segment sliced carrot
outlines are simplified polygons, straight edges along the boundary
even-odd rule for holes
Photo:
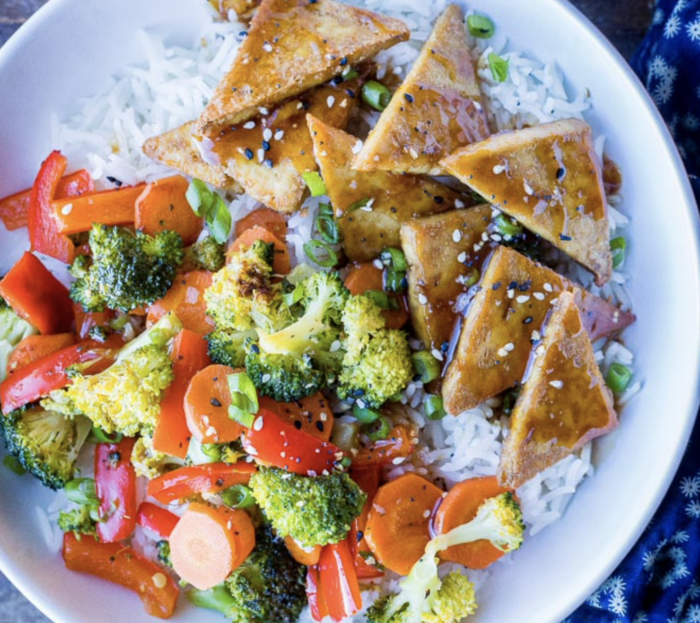
[[[274,271],[278,274],[287,274],[291,271],[291,266],[289,254],[286,244],[265,228],[260,226],[255,226],[245,231],[231,243],[227,255],[234,253],[243,247],[249,247],[258,240],[268,243],[274,243]]]
[[[323,441],[330,441],[332,431],[334,423],[334,416],[328,401],[322,393],[319,392],[313,395],[294,402],[278,402],[267,396],[258,397],[260,407],[271,411],[287,421],[295,425],[298,429],[306,432]]]
[[[435,514],[434,523],[434,528],[437,534],[445,533],[473,519],[482,503],[488,499],[512,490],[500,486],[496,476],[468,479],[454,486],[443,500]],[[486,539],[462,545],[450,547],[440,553],[440,558],[445,561],[455,562],[473,569],[484,569],[506,554],[494,546]]]
[[[135,227],[151,235],[167,230],[174,231],[180,235],[185,246],[193,244],[197,239],[203,228],[204,219],[195,214],[186,198],[186,194],[189,184],[188,180],[180,175],[176,175],[149,183],[135,202]]]
[[[76,341],[74,337],[71,333],[61,333],[63,334],[45,335],[34,335],[23,339],[12,352],[8,360],[7,367],[7,373],[11,375],[15,372],[45,357],[74,344]]]
[[[368,447],[360,449],[358,453],[353,457],[353,467],[359,469],[366,468],[373,465],[385,465],[390,463],[396,459],[408,457],[414,449],[413,438],[409,428],[402,425],[398,425],[393,428],[387,438],[374,442]]]
[[[94,223],[100,223],[106,225],[129,225],[134,223],[135,209],[135,203],[145,188],[145,183],[140,185],[82,195],[81,197],[56,200],[51,202],[54,217],[60,234],[71,234],[90,231]]]
[[[384,271],[376,266],[371,262],[360,263],[353,264],[350,268],[345,279],[345,285],[353,295],[362,294],[370,290],[384,291]],[[398,329],[404,326],[410,317],[406,297],[400,294],[388,293],[389,297],[397,302],[399,308],[394,310],[385,310],[382,312],[388,329]]]
[[[175,378],[163,396],[159,418],[155,428],[153,439],[153,446],[156,451],[183,459],[186,457],[189,445],[190,435],[184,408],[184,398],[188,385],[195,374],[209,365],[208,346],[202,335],[183,328],[174,340],[171,356],[173,363],[173,371]]]
[[[309,549],[305,548],[295,541],[291,536],[284,537],[285,544],[293,558],[302,565],[311,566],[318,564],[323,547],[319,545],[313,547]]]
[[[193,436],[203,444],[215,444],[232,442],[240,437],[246,429],[228,416],[228,408],[231,404],[231,397],[227,377],[237,371],[228,366],[215,364],[206,367],[192,377],[184,397],[184,406],[188,428]]]
[[[255,546],[255,529],[249,516],[245,511],[229,509],[225,507],[214,507],[198,503],[192,503],[182,516],[170,535],[171,558],[174,570],[180,577],[200,590],[207,590],[221,583],[239,566],[243,563]]]
[[[353,523],[350,541],[352,552],[354,557],[357,576],[361,579],[371,579],[384,576],[384,571],[367,561],[371,559],[366,555],[371,553],[371,549],[364,536],[369,512],[372,506],[372,502],[378,490],[381,476],[381,466],[372,466],[365,469],[351,469],[350,473],[351,477],[368,496],[360,515]]]
[[[374,498],[366,524],[365,537],[372,551],[382,565],[393,571],[406,576],[423,554],[426,546],[430,539],[429,524],[432,511],[442,494],[441,490],[429,481],[413,473],[408,473],[380,487]]]
[[[235,233],[236,237],[241,236],[243,232],[255,226],[260,226],[266,229],[283,242],[286,238],[287,232],[287,217],[281,213],[266,207],[262,207],[253,211],[238,221],[235,227]]]
[[[206,304],[202,294],[212,283],[212,273],[208,271],[191,271],[177,276],[173,284],[164,297],[149,307],[147,317],[148,326],[154,324],[163,316],[171,311],[175,313],[181,321],[184,328],[202,335],[207,335],[216,328],[214,322],[206,313]]]
[[[102,312],[85,312],[80,304],[74,302],[73,307],[75,318],[75,332],[78,337],[85,340],[90,334],[90,330],[94,327],[106,327],[117,317],[115,312],[107,309]]]

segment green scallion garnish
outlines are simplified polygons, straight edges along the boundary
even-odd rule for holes
[[[256,388],[249,376],[243,372],[240,372],[228,375],[227,379],[231,397],[231,404],[228,410],[229,418],[249,429],[252,425],[259,408],[258,398]]]
[[[392,97],[391,92],[386,86],[374,80],[370,80],[363,86],[361,94],[363,101],[376,110],[382,112],[388,105]]]
[[[623,237],[617,237],[610,240],[610,245],[612,256],[613,268],[616,269],[623,265],[626,257],[626,239]]]
[[[633,375],[631,370],[627,367],[618,363],[612,363],[605,378],[606,383],[608,386],[614,393],[619,394],[625,391],[631,380]]]
[[[503,82],[508,78],[509,64],[509,60],[503,58],[491,52],[488,56],[489,65],[492,73],[493,79],[499,82]]]
[[[123,434],[118,432],[113,433],[111,436],[109,435],[99,427],[93,425],[92,430],[92,434],[97,441],[101,443],[116,444],[122,441],[123,437]]]
[[[309,259],[320,266],[327,268],[335,266],[338,262],[338,257],[336,252],[326,243],[318,240],[311,240],[304,244],[303,247],[305,253]]]
[[[441,420],[446,416],[446,412],[444,408],[442,395],[428,395],[424,403],[424,407],[427,417],[432,420]]]
[[[224,505],[233,509],[243,509],[250,508],[256,505],[256,500],[250,488],[244,485],[236,485],[224,490],[221,494],[221,498]]]
[[[322,196],[327,194],[326,186],[319,172],[313,171],[307,171],[302,173],[302,176],[311,193],[312,197]]]
[[[486,39],[492,37],[495,31],[495,25],[493,21],[486,16],[478,15],[470,15],[467,19],[467,24],[469,32],[473,37]]]
[[[356,419],[364,424],[366,424],[374,422],[382,416],[378,411],[368,408],[364,408],[359,406],[360,405],[354,404],[352,410],[352,414]]]
[[[420,380],[425,384],[439,377],[441,369],[441,364],[429,351],[420,351],[413,354],[412,357],[414,368],[417,374],[420,375]]]
[[[501,235],[514,238],[520,235],[523,230],[522,226],[515,220],[502,213],[497,215],[494,220],[494,225],[496,229]]]

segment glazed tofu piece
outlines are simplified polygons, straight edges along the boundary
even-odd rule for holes
[[[602,165],[594,149],[591,127],[576,119],[567,119],[515,131],[499,133],[481,142],[462,147],[441,162],[447,172],[461,180],[499,209],[520,221],[524,226],[552,243],[595,274],[597,284],[602,285],[609,281],[612,271],[607,205],[603,182]]]
[[[350,260],[361,262],[375,259],[384,248],[401,246],[400,231],[401,225],[415,218],[467,206],[465,197],[438,183],[417,176],[405,175],[401,176],[381,171],[365,173],[352,170],[352,161],[360,141],[351,135],[330,126],[309,114],[307,118],[314,146],[314,154],[326,186],[328,195],[334,208],[339,230],[344,242],[345,253]]]
[[[243,192],[240,185],[228,175],[222,166],[205,161],[201,154],[201,137],[196,135],[193,121],[158,136],[152,137],[145,141],[143,147],[144,153],[151,158],[190,176],[198,178],[224,190],[237,194]]]
[[[401,173],[440,175],[443,171],[440,160],[462,146],[486,139],[490,134],[484,110],[481,103],[482,98],[469,49],[462,10],[456,5],[449,5],[437,20],[433,31],[403,84],[394,95],[355,161],[355,168],[365,171],[384,170]]]
[[[264,204],[280,212],[291,213],[299,209],[308,193],[302,174],[306,171],[317,171],[318,167],[313,154],[313,144],[306,120],[307,111],[332,127],[345,128],[356,108],[363,79],[358,78],[336,85],[323,85],[268,111],[268,115],[260,115],[248,121],[228,129],[214,139],[213,152],[221,163],[227,175],[239,182],[247,193]]]
[[[510,432],[504,443],[498,475],[501,486],[518,488],[540,472],[581,448],[590,441],[613,430],[618,422],[611,394],[596,363],[593,349],[585,328],[573,293],[562,291],[553,306],[545,326],[542,342],[532,350],[529,375],[524,383],[510,419]]]
[[[447,369],[443,385],[444,408],[454,415],[476,406],[487,399],[520,384],[525,374],[532,344],[538,343],[541,338],[541,329],[553,301],[564,291],[572,292],[580,309],[583,325],[593,341],[620,331],[635,321],[634,315],[619,309],[610,303],[580,288],[551,270],[534,262],[514,250],[500,245],[490,259],[477,292],[469,305],[453,357]]]
[[[470,208],[446,212],[409,221],[401,226],[401,244],[409,264],[408,277],[408,296],[413,328],[429,351],[446,352],[458,315],[454,310],[458,297],[478,281],[484,259],[488,257],[493,249],[491,243],[484,244],[482,237],[487,231],[491,220],[491,206],[481,205]]]
[[[241,46],[230,70],[218,86],[212,99],[197,122],[197,130],[211,136],[223,127],[241,123],[259,114],[261,107],[268,107],[293,97],[327,81],[340,74],[349,66],[358,64],[383,50],[409,38],[409,30],[403,22],[329,0],[263,0],[253,19],[247,36]]]

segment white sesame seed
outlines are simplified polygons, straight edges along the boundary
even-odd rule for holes
[[[460,199],[456,199],[454,203],[456,209],[461,209],[465,207],[465,202]]]
[[[553,288],[551,284],[547,282],[543,284],[543,289],[547,292],[552,292],[553,290]]]
[[[490,239],[496,242],[500,242],[502,240],[502,236],[496,233],[492,234],[491,233]]]
[[[335,97],[331,95],[332,96],[328,96],[327,101],[327,106],[330,108],[334,105],[335,101]]]
[[[493,168],[493,174],[498,175],[502,173],[506,170],[506,167],[502,165],[495,165]]]
[[[422,305],[426,305],[428,301],[427,297],[422,293],[420,293],[418,297],[419,303]]]
[[[541,339],[541,335],[539,331],[534,329],[531,335],[531,340],[532,342],[536,342],[540,340]]]
[[[464,263],[466,261],[467,257],[467,256],[466,252],[461,252],[458,256],[458,258],[457,258],[460,263]]]
[[[319,415],[319,419],[323,422],[327,421],[328,415],[326,412],[321,412]]]
[[[409,153],[410,155],[414,160],[418,158],[419,154],[418,153],[415,149],[411,147],[409,150]]]
[[[206,429],[205,433],[207,437],[211,437],[213,438],[217,436],[217,433],[216,428],[212,427],[214,426],[210,426]]]
[[[263,50],[269,53],[273,51],[273,47],[271,44],[267,43],[263,45]]]
[[[511,352],[513,351],[515,347],[514,343],[510,342],[503,347],[507,352]]]
[[[263,416],[258,416],[260,417],[256,418],[253,424],[253,428],[255,431],[259,431],[263,429],[264,424],[264,420]]]
[[[261,147],[257,152],[257,156],[260,163],[261,163],[264,161],[265,157],[265,153],[263,149]]]
[[[153,575],[152,578],[153,583],[156,588],[161,589],[165,588],[166,584],[167,584],[167,580],[166,576],[162,573],[158,572]]]
[[[286,458],[286,453],[287,452],[283,451],[279,453],[281,458]]]
[[[365,212],[373,212],[373,208],[369,205],[364,205],[366,206],[363,206],[359,209]]]
[[[443,361],[443,356],[440,350],[436,349],[432,349],[431,354],[439,361]]]
[[[297,107],[297,109],[302,109],[304,105],[302,102],[298,102]]]
[[[277,141],[283,140],[282,139],[284,135],[284,130],[278,130],[274,135],[274,139]]]
[[[270,381],[271,379],[271,375],[268,373],[267,373],[263,375],[262,379],[263,383],[266,383]]]
[[[376,258],[373,262],[373,266],[378,269],[381,270],[383,270],[383,264],[381,260],[377,259]]]
[[[564,384],[563,381],[559,380],[554,380],[556,381],[550,381],[549,385],[553,387],[556,389],[560,389],[562,388]]]
[[[343,99],[340,104],[341,109],[342,108],[346,108],[348,100],[347,99]]]
[[[483,231],[481,237],[483,242],[488,242],[490,238],[488,233],[484,232]]]
[[[505,357],[508,355],[508,351],[504,349],[506,348],[502,348],[498,350],[497,353],[499,357]]]
[[[522,304],[526,302],[530,299],[530,296],[528,295],[521,295],[517,297],[516,300],[518,303]]]
[[[537,357],[544,353],[545,349],[544,345],[542,344],[540,344],[535,350],[535,357]]]
[[[423,517],[426,518],[430,517],[431,511],[429,510],[425,510],[423,514]]]
[[[507,291],[507,295],[509,299],[513,299],[515,295],[515,290],[513,289],[508,289]]]
[[[545,295],[544,294],[539,292],[536,292],[532,294],[536,299],[541,301],[545,299]]]
[[[269,110],[265,107],[260,107],[259,109],[259,113],[264,116],[270,115],[269,114]]]
[[[336,340],[331,344],[329,351],[330,349],[330,352],[335,352],[339,350],[341,346],[340,341]]]
[[[453,240],[453,241],[457,243],[461,241],[462,237],[462,233],[459,229],[455,229],[452,236]]]
[[[525,191],[528,195],[533,195],[534,193],[534,191],[531,186],[526,181],[523,182]]]
[[[62,207],[61,212],[64,216],[70,214],[73,208],[73,204],[69,203]]]
[[[247,129],[248,130],[253,129],[257,126],[256,125],[255,121],[251,121],[253,120],[247,122],[243,125],[243,129]]]
[[[395,465],[399,465],[405,461],[405,457],[397,457],[393,459],[392,462]]]
[[[352,153],[354,154],[358,154],[362,149],[363,145],[363,141],[362,140],[358,140],[355,144],[352,149]]]
[[[263,132],[263,138],[264,140],[269,142],[274,134],[270,128],[265,128]]]

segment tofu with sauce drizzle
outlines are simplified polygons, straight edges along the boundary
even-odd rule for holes
[[[566,119],[519,130],[499,133],[481,142],[463,147],[441,161],[446,171],[470,187],[503,212],[515,218],[526,227],[550,242],[595,274],[597,285],[604,285],[612,276],[612,265],[607,204],[603,182],[602,165],[594,149],[591,128],[579,119]]]
[[[544,336],[541,343],[530,354],[529,372],[510,418],[509,434],[504,442],[498,473],[500,485],[516,489],[545,469],[581,448],[590,441],[613,430],[618,422],[611,391],[606,385],[595,359],[594,352],[573,293],[563,291],[554,303],[546,323],[542,329]]]
[[[211,100],[197,122],[197,131],[211,137],[224,127],[242,123],[258,115],[261,107],[268,107],[302,93],[339,75],[348,67],[369,59],[379,52],[409,38],[410,31],[402,21],[329,0],[263,0],[252,21],[247,35],[240,47],[230,70],[219,84]]]
[[[361,262],[373,260],[387,247],[400,247],[400,226],[415,218],[466,206],[469,199],[439,183],[417,176],[392,174],[384,171],[362,172],[352,170],[353,158],[361,142],[354,136],[333,128],[309,114],[307,118],[314,146],[314,153],[327,189],[327,193],[332,203],[347,257],[353,261]]]
[[[542,336],[539,331],[553,302],[562,291],[572,291],[581,311],[583,324],[592,341],[617,333],[634,322],[635,316],[586,291],[549,269],[532,261],[518,252],[500,245],[489,260],[478,290],[468,308],[454,354],[447,368],[442,388],[445,409],[454,415],[478,405],[485,400],[521,383],[526,370],[531,346],[540,342]]]
[[[457,299],[478,281],[483,261],[487,258],[493,249],[493,242],[484,243],[482,238],[490,225],[492,208],[488,205],[481,205],[469,208],[451,211],[411,220],[401,225],[401,245],[408,263],[408,297],[413,328],[429,351],[446,352],[454,327],[459,315],[454,309]]]
[[[354,167],[362,171],[384,170],[400,173],[439,175],[443,172],[440,160],[462,146],[485,139],[490,134],[484,109],[481,103],[482,97],[469,49],[462,10],[456,5],[449,5],[437,19],[433,31],[403,84],[396,92],[356,158]]]

